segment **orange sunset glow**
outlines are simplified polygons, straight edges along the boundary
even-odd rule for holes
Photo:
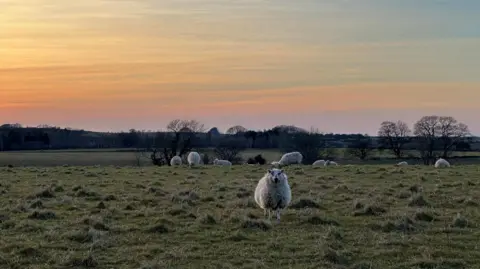
[[[264,129],[280,124],[292,124],[302,127],[316,126],[322,131],[335,132],[375,133],[382,120],[404,120],[410,123],[427,114],[450,115],[469,125],[473,133],[480,134],[478,119],[480,92],[480,21],[472,6],[480,7],[477,2],[468,2],[471,6],[457,4],[417,4],[413,1],[391,1],[399,4],[374,1],[277,1],[229,1],[185,0],[106,1],[0,0],[0,123],[46,124],[96,130],[161,129],[173,118],[192,118],[224,130],[233,125],[240,124],[252,129]]]

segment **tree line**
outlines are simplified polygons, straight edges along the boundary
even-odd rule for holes
[[[138,152],[138,156],[149,157],[155,165],[169,164],[170,159],[176,155],[183,157],[192,149],[213,148],[216,155],[234,162],[240,162],[239,153],[247,148],[262,149],[278,149],[283,152],[294,151],[300,151],[304,156],[305,163],[311,163],[318,159],[334,159],[335,149],[344,148],[349,155],[363,160],[369,158],[377,151],[390,151],[397,159],[408,158],[420,158],[424,164],[431,164],[439,157],[448,158],[453,151],[466,151],[471,150],[472,139],[468,126],[449,116],[424,116],[415,123],[411,129],[404,121],[385,121],[380,124],[377,136],[370,136],[362,134],[343,134],[323,133],[316,129],[312,128],[308,130],[289,125],[282,125],[263,130],[251,130],[239,125],[230,127],[225,133],[221,133],[215,126],[207,131],[204,124],[194,120],[175,119],[168,123],[165,131],[141,131],[132,129],[127,132],[95,132],[43,125],[35,127],[24,127],[19,124],[5,124],[0,127],[0,151],[20,150],[55,149],[109,148],[129,148]],[[417,152],[414,157],[412,152]]]

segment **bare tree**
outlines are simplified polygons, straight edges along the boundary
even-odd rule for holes
[[[310,164],[316,161],[320,156],[322,151],[326,149],[327,144],[324,135],[317,130],[312,128],[309,132],[300,132],[291,134],[286,142],[287,147],[283,147],[283,151],[299,151],[303,156],[303,163]]]
[[[442,116],[434,116],[425,116],[415,123],[414,128],[414,135],[416,136],[418,144],[417,147],[423,160],[426,165],[433,163],[435,160],[435,150],[438,148],[442,152],[438,155],[446,159],[452,151],[455,144],[461,141],[470,134],[468,126],[464,123],[460,123],[452,117]]]
[[[272,147],[274,143],[273,143],[275,138],[278,138],[280,134],[279,135],[278,129],[272,129],[268,130],[264,130],[262,133],[263,138],[264,137],[266,141],[267,147],[271,148]]]
[[[243,133],[245,138],[252,141],[251,144],[251,148],[255,148],[255,143],[258,137],[258,132],[251,130],[248,131],[244,133]]]
[[[234,126],[233,126],[228,129],[227,128],[226,134],[233,135],[235,135],[241,133],[246,133],[248,131],[245,127],[238,125]]]
[[[246,149],[246,145],[240,141],[233,139],[226,139],[228,140],[221,141],[217,147],[214,150],[215,155],[220,159],[227,160],[233,163],[240,163],[242,160],[239,154]]]
[[[318,159],[331,160],[336,158],[338,154],[338,152],[336,148],[332,147],[327,143],[325,143],[324,149],[320,151],[320,153],[318,157]]]
[[[435,158],[434,153],[436,136],[438,128],[439,120],[439,116],[424,116],[418,121],[414,125],[414,134],[418,143],[417,148],[420,153],[420,157],[422,158],[425,165],[428,165],[434,162]]]
[[[194,145],[194,140],[197,134],[205,131],[205,126],[197,121],[195,120],[186,120],[174,119],[167,126],[168,133],[158,133],[154,139],[153,145],[149,151],[151,152],[150,157],[154,165],[161,165],[165,164],[170,165],[170,159],[177,155],[181,157],[191,150]]]
[[[447,158],[449,154],[453,151],[454,147],[458,143],[463,141],[465,137],[470,136],[470,131],[467,125],[463,123],[458,122],[457,120],[452,117],[448,116],[449,117],[439,117],[439,123],[438,130],[440,143],[442,147],[442,158]]]
[[[400,158],[404,156],[404,149],[405,145],[411,141],[411,136],[412,132],[406,123],[402,121],[392,122],[391,120],[382,122],[378,132],[382,146],[392,151],[396,158]]]
[[[167,130],[172,132],[175,133],[196,133],[205,132],[205,126],[199,122],[195,120],[185,120],[175,119],[170,122],[167,126]]]
[[[7,123],[8,124],[4,124],[0,126],[1,129],[17,129],[24,128],[22,127],[24,126],[19,123],[15,123],[11,124]]]
[[[139,167],[141,166],[141,162],[142,158],[146,157],[145,156],[145,151],[144,149],[136,148],[134,152],[135,161],[135,165]]]
[[[373,147],[373,143],[371,137],[367,136],[361,138],[350,145],[349,146],[347,151],[350,155],[358,158],[362,160],[364,160],[372,154],[375,148]]]

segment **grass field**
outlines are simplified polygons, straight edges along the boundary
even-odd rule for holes
[[[137,162],[136,152],[120,149],[111,149],[109,150],[58,150],[36,151],[26,151],[4,152],[0,152],[0,166],[5,166],[9,165],[18,166],[60,166],[64,165],[81,166],[90,166],[99,165],[106,166],[110,165],[121,166],[136,166]],[[243,158],[253,157],[258,154],[262,154],[268,160],[278,160],[281,156],[281,152],[274,150],[246,150],[241,154]],[[141,166],[152,166],[151,161],[148,156],[140,158]],[[213,150],[199,151],[199,152],[208,154],[213,157]]]
[[[364,269],[451,268],[480,268],[480,253],[477,248],[480,237],[480,166],[467,165],[438,170],[431,167],[411,166],[400,168],[376,165],[313,168],[309,166],[286,167],[292,189],[293,200],[289,209],[285,211],[280,224],[263,220],[263,211],[253,202],[253,191],[258,180],[268,167],[250,166],[235,166],[231,168],[202,167],[191,169],[183,167],[98,167],[0,168],[0,268],[145,268],[346,268]]]
[[[20,166],[58,166],[66,165],[77,166],[86,166],[101,165],[106,166],[110,165],[121,166],[133,166],[137,164],[136,153],[130,149],[81,149],[77,150],[62,150],[28,151],[0,152],[0,166],[14,165],[15,167]],[[371,160],[363,161],[350,157],[345,158],[344,149],[336,149],[334,159],[339,160],[341,164],[393,164],[398,162],[386,151],[373,153],[372,157],[383,158],[380,160]],[[268,163],[279,160],[282,154],[279,150],[267,150],[249,149],[240,154],[245,160],[258,154],[262,154],[263,157],[267,159]],[[478,156],[478,158],[459,159],[451,160],[452,164],[480,164],[480,152],[454,152],[453,156]],[[140,158],[141,166],[151,166],[151,161],[147,158]],[[214,156],[212,149],[201,149],[199,153],[206,153],[213,158]],[[420,160],[408,160],[410,164],[420,164]],[[408,154],[413,152],[407,152]]]

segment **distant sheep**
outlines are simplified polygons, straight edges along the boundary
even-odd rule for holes
[[[274,161],[270,163],[272,164],[270,165],[278,167],[280,164],[278,161]]]
[[[396,166],[406,166],[409,164],[405,161],[404,161],[397,163]]]
[[[182,165],[182,160],[180,156],[174,156],[170,161],[170,165],[173,166]]]
[[[232,166],[232,163],[230,161],[226,160],[220,160],[216,158],[217,159],[214,159],[213,163],[214,165],[225,166]]]
[[[268,211],[268,219],[271,220],[271,211],[275,211],[276,216],[278,223],[280,220],[280,216],[281,210],[287,208],[291,201],[291,189],[288,183],[288,178],[284,171],[280,169],[275,168],[273,169],[269,169],[265,175],[260,179],[256,187],[254,195],[255,202],[259,205],[260,208],[264,209],[264,216],[266,217]]]
[[[442,158],[441,158],[437,160],[434,166],[436,167],[434,168],[439,168],[450,167],[450,163],[444,159]]]
[[[333,161],[327,160],[324,164],[324,166],[338,166],[338,163],[337,163]]]
[[[192,152],[194,151],[190,152],[187,158],[188,163],[190,167],[192,166],[199,165],[201,162],[201,158],[198,152]]]
[[[311,165],[316,166],[324,166],[325,164],[325,160],[318,160],[316,161]]]
[[[284,154],[280,160],[278,162],[280,166],[284,166],[294,164],[302,164],[303,157],[301,153],[299,152],[290,152],[285,154]]]

